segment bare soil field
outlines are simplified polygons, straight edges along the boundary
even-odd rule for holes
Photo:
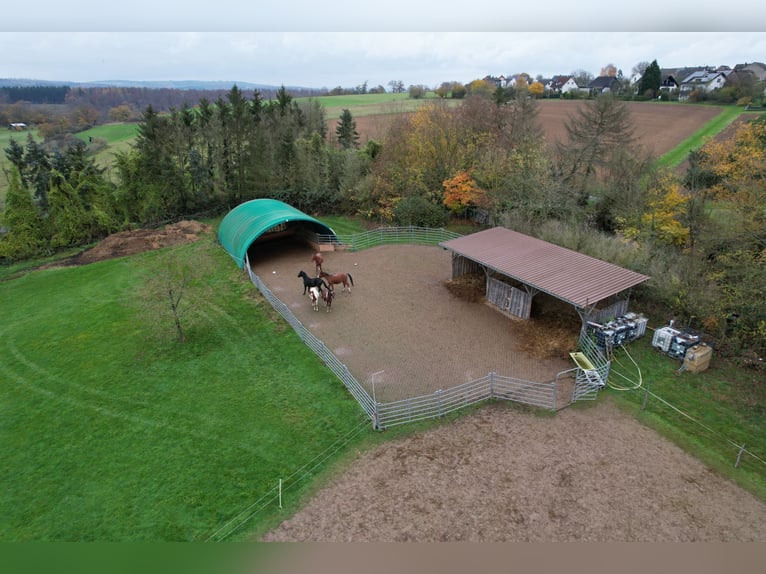
[[[681,105],[653,102],[626,102],[634,121],[637,136],[641,144],[655,155],[659,156],[671,150],[694,133],[705,123],[721,112],[718,108],[698,105]],[[540,100],[538,117],[547,141],[551,144],[566,137],[565,124],[567,118],[577,113],[577,109],[586,102],[576,100]],[[355,117],[357,130],[363,143],[369,139],[382,140],[394,115],[374,115]],[[333,135],[337,121],[333,120],[328,123],[328,128]]]
[[[519,411],[508,404],[487,404],[477,412],[434,429],[384,444],[372,451],[359,454],[348,469],[319,491],[303,508],[261,539],[268,541],[367,542],[766,542],[766,504],[711,471],[704,465],[619,410],[606,396],[587,408],[568,408],[549,418]]]

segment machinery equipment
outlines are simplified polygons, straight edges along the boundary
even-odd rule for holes
[[[687,331],[681,331],[672,327],[672,320],[670,325],[656,329],[652,341],[652,346],[658,349],[672,357],[683,361],[686,356],[689,349],[698,345],[701,341],[700,335]]]
[[[596,343],[601,349],[610,350],[615,346],[619,346],[634,340],[644,334],[648,320],[645,316],[630,312],[604,324],[589,321],[586,328],[593,333]]]

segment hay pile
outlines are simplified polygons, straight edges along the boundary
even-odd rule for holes
[[[520,350],[535,358],[559,358],[568,360],[570,352],[577,350],[580,326],[579,316],[571,306],[557,299],[541,293],[533,299],[531,318],[527,320],[511,320],[515,332],[518,336]]]
[[[485,297],[485,279],[484,275],[478,274],[467,274],[453,279],[444,281],[444,285],[451,294],[459,299],[473,303],[483,302]]]
[[[530,320],[509,318],[509,325],[519,342],[517,348],[532,357],[541,359],[554,358],[569,359],[569,352],[575,351],[577,347],[580,325],[579,317],[571,306],[544,294],[538,294],[533,300],[532,312]],[[485,302],[485,278],[483,274],[468,274],[444,282],[445,286],[452,295],[462,300],[474,303]]]

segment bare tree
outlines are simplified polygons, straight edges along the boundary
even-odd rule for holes
[[[650,64],[650,62],[646,61],[642,61],[634,65],[632,69],[632,76],[642,76]]]
[[[583,69],[577,69],[571,73],[578,87],[587,87],[594,78],[593,74]]]
[[[597,168],[606,166],[615,151],[629,147],[635,143],[634,126],[627,104],[606,93],[579,108],[577,113],[566,121],[567,142],[557,146],[561,172],[564,181],[576,189],[583,191],[591,177],[595,175]]]
[[[212,261],[207,249],[189,249],[173,248],[157,254],[154,261],[148,262],[136,300],[147,324],[160,338],[166,331],[173,331],[177,342],[182,343],[187,339],[187,328],[198,320],[201,316],[200,310],[210,291],[204,279],[211,275]]]

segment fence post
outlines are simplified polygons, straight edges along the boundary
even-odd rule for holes
[[[443,390],[439,389],[436,391],[437,399],[437,413],[438,417],[442,417],[441,408],[441,395],[442,391]]]
[[[735,468],[738,468],[739,465],[741,460],[742,455],[745,449],[746,444],[743,444],[740,449],[738,454],[737,459],[735,464]]]
[[[489,397],[490,399],[494,398],[494,380],[495,372],[490,372],[489,374],[490,384],[489,393]]]
[[[376,401],[374,404],[373,426],[373,430],[381,430],[380,420],[379,403]]]
[[[645,408],[650,391],[651,384],[652,384],[650,380],[647,384],[646,390],[641,409],[643,411]]]

